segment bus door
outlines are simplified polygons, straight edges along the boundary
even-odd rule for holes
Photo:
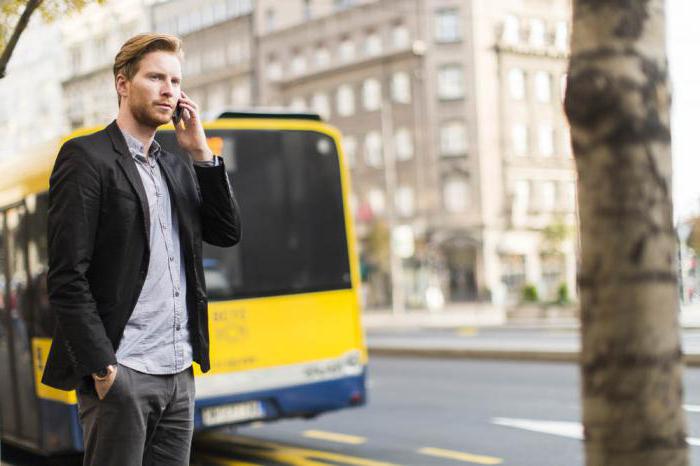
[[[0,286],[2,290],[0,301],[0,402],[2,421],[2,435],[10,440],[29,446],[37,446],[39,438],[39,415],[35,390],[29,329],[27,323],[31,293],[29,288],[28,269],[26,209],[24,205],[17,205],[0,212]]]

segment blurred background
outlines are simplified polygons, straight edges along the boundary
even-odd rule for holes
[[[457,449],[462,439],[469,438],[487,455],[434,454],[435,464],[501,464],[578,464],[582,460],[576,443],[547,444],[555,459],[538,450],[532,460],[524,460],[540,442],[536,436],[520,444],[493,425],[557,433],[568,440],[580,438],[575,366],[440,360],[432,364],[420,359],[385,360],[392,351],[423,349],[489,350],[506,347],[517,353],[564,354],[567,360],[578,350],[576,273],[578,238],[575,164],[563,107],[571,26],[571,4],[566,0],[110,0],[61,15],[49,23],[36,14],[21,38],[0,85],[0,162],[83,127],[103,126],[115,118],[117,109],[112,67],[115,54],[126,39],[140,32],[155,31],[178,35],[184,44],[183,89],[199,104],[205,120],[217,118],[223,111],[268,108],[316,113],[342,132],[342,150],[352,180],[349,200],[357,237],[362,304],[370,351],[376,350],[377,402],[392,404],[396,391],[407,390],[408,406],[422,406],[424,424],[407,434],[420,415],[406,407],[396,427],[387,412],[375,413],[378,433],[399,428],[400,445],[414,445],[417,438],[451,438],[445,427],[487,410],[492,431],[479,442],[480,424],[467,421],[445,445]],[[700,75],[695,55],[700,44],[694,22],[700,10],[693,0],[668,0],[669,49],[674,95],[674,186],[683,324],[692,331],[700,322],[696,252],[700,250],[698,165],[694,138],[700,105]],[[407,455],[401,447],[365,451],[366,455],[420,466],[434,463]],[[536,425],[526,419],[551,408],[534,400],[556,399],[556,424]],[[329,422],[327,429],[360,432],[367,426],[343,413],[342,428]],[[295,426],[266,434],[266,439],[292,439]],[[326,462],[293,464],[375,464],[328,457]],[[684,336],[687,348],[700,348],[700,339],[691,332]],[[495,416],[503,399],[514,418]],[[438,384],[427,388],[415,381],[423,373]],[[501,454],[500,435],[510,439],[511,450]],[[510,393],[510,382],[529,391]],[[471,397],[465,401],[458,389],[465,386]],[[444,416],[433,425],[426,420],[433,415]],[[453,384],[439,385],[443,377]]]

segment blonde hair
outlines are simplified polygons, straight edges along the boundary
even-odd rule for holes
[[[161,33],[143,33],[132,37],[124,43],[115,58],[113,69],[115,83],[115,87],[118,74],[122,74],[129,81],[136,75],[140,62],[146,54],[156,51],[162,51],[174,53],[181,59],[183,58],[182,43],[180,39],[173,35]],[[118,103],[120,103],[121,97],[118,93]]]

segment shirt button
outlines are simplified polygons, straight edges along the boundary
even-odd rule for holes
[[[177,329],[179,331],[181,328],[180,324],[179,323],[176,327],[176,331]]]
[[[179,291],[175,291],[175,296],[178,297],[179,297]]]
[[[172,257],[169,257],[169,259],[171,262],[174,261],[174,257],[170,256]]]

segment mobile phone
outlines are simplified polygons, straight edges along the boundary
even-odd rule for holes
[[[185,111],[181,108],[179,104],[179,99],[174,110],[172,117],[173,125],[177,126],[181,120],[183,111]]]

